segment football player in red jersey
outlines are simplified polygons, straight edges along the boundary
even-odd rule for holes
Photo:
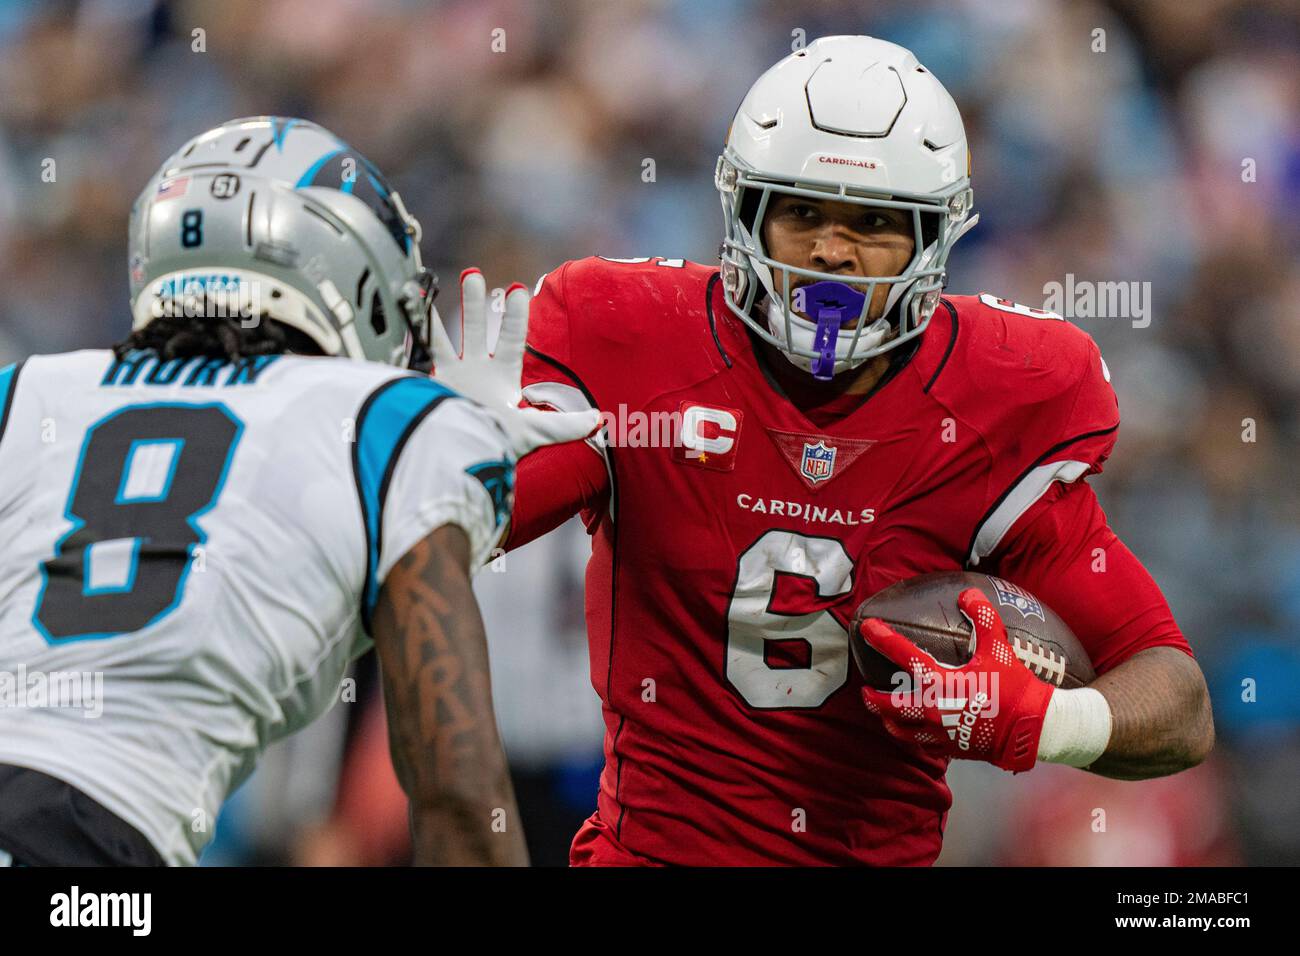
[[[1056,316],[989,296],[942,296],[946,261],[955,241],[974,223],[966,138],[957,107],[942,85],[903,48],[867,37],[831,37],[788,56],[759,79],[738,109],[716,174],[727,222],[720,269],[671,259],[570,261],[543,278],[532,306],[523,396],[534,405],[563,410],[598,407],[611,423],[602,439],[539,450],[519,463],[510,547],[521,545],[581,512],[594,541],[586,594],[592,681],[602,700],[607,733],[597,809],[573,841],[574,864],[930,864],[939,855],[950,794],[944,779],[949,758],[971,757],[1020,771],[1042,758],[1128,779],[1172,773],[1201,761],[1213,742],[1205,681],[1156,584],[1109,527],[1085,476],[1100,471],[1114,444],[1120,416],[1105,365],[1091,337]],[[999,675],[1006,690],[996,716],[976,715],[975,747],[960,751],[938,727],[936,714],[864,692],[850,658],[849,623],[859,602],[897,580],[962,567],[1000,575],[1046,601],[1079,635],[1101,676],[1090,688],[1050,691],[1007,653],[998,615],[968,592],[961,601],[982,648],[967,667]],[[924,655],[882,625],[867,623],[863,637],[910,670],[925,669]],[[659,441],[665,420],[675,427],[677,441]]]

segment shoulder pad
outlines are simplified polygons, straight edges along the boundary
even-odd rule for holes
[[[657,258],[624,260],[594,257],[566,262],[540,281],[530,311],[528,343],[534,359],[544,357],[593,396],[600,407],[610,408],[624,402],[635,408],[654,394],[697,381],[712,372],[709,349],[714,349],[707,313],[707,293],[717,269],[678,259]],[[526,362],[525,378],[537,380],[545,373]]]

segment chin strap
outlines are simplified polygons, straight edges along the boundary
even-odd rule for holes
[[[845,323],[854,321],[861,315],[866,296],[846,284],[832,281],[821,281],[798,289],[803,301],[801,310],[816,323],[816,329],[813,348],[819,353],[812,363],[812,373],[818,380],[827,381],[832,379],[835,370],[839,332]]]

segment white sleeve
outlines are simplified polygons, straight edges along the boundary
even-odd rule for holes
[[[390,380],[371,393],[357,414],[353,447],[353,465],[366,537],[367,559],[362,605],[363,625],[368,633],[382,584],[392,567],[416,544],[441,525],[454,524],[463,529],[469,539],[474,569],[486,562],[505,529],[513,504],[514,463],[505,434],[486,411],[431,379],[410,375]]]
[[[497,547],[508,522],[513,500],[514,464],[504,435],[486,411],[464,399],[446,402],[425,418],[409,437],[395,465],[383,506],[383,526],[377,576],[380,583],[407,552],[436,528],[450,523],[464,530],[470,544],[473,570],[489,561],[493,549]]]

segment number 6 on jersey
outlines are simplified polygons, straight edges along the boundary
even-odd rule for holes
[[[750,706],[766,709],[819,707],[847,681],[849,660],[848,632],[826,609],[797,609],[792,602],[780,602],[782,577],[804,578],[813,584],[813,601],[829,603],[852,590],[853,564],[841,541],[831,538],[807,536],[780,530],[769,530],[740,556],[735,587],[728,611],[727,678]],[[774,667],[768,657],[778,642],[804,641],[807,653],[806,666]]]

